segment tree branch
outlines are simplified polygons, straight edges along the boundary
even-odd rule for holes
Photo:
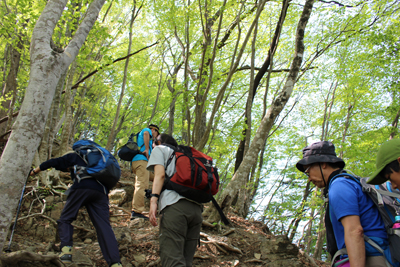
[[[137,51],[123,57],[119,58],[115,60],[111,63],[109,63],[103,66],[98,69],[91,72],[81,79],[75,84],[70,88],[72,89],[76,89],[79,85],[81,83],[98,72],[99,71],[115,63],[126,59],[140,52],[157,44],[158,44],[158,41],[152,44]]]

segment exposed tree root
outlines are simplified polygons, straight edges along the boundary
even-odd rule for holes
[[[318,267],[318,266],[313,259],[314,258],[311,258],[308,254],[301,250],[299,250],[300,253],[307,258],[307,259],[311,264],[313,267]]]
[[[212,224],[207,221],[203,220],[202,222],[202,226],[210,227],[211,228],[215,228],[216,225]]]
[[[235,232],[235,229],[231,229],[226,232],[221,235],[226,236],[230,234]]]
[[[150,263],[145,267],[149,267],[156,266],[160,263],[160,258],[159,258],[155,261]]]
[[[252,259],[244,261],[244,263],[258,263],[265,264],[265,262],[261,260],[257,259]]]
[[[78,226],[74,224],[71,224],[74,228],[88,232],[93,233],[94,235],[95,232],[93,230],[85,228],[85,227]]]
[[[217,240],[214,238],[206,234],[201,232],[200,235],[201,237],[209,239],[208,240],[200,240],[200,242],[207,244],[211,244],[215,245],[218,249],[225,253],[227,253],[227,251],[226,250],[241,254],[243,254],[240,249],[237,248],[224,242]]]
[[[110,205],[110,208],[112,208],[123,211],[124,212],[130,216],[131,215],[131,211],[129,211],[123,208],[119,207],[115,205]]]
[[[200,255],[196,254],[195,253],[194,258],[202,259],[205,260],[212,259],[212,257],[204,255]]]
[[[124,180],[120,180],[119,183],[123,185],[127,185],[134,186],[135,184],[135,182],[133,181]]]
[[[215,242],[213,241],[205,241],[201,240],[201,242],[206,244],[207,245],[211,244],[213,245],[219,250],[225,254],[227,254],[229,253],[225,250]],[[208,247],[211,249],[209,245]]]
[[[19,218],[18,221],[29,218],[29,217],[33,217],[38,216],[44,218],[48,220],[52,223],[53,223],[53,225],[57,226],[57,222],[53,219],[52,218],[45,215],[41,213],[34,213],[36,214],[32,214],[24,217]]]
[[[21,261],[32,261],[49,262],[49,261],[56,265],[56,266],[61,267],[65,266],[59,259],[58,255],[42,255],[34,253],[27,251],[17,251],[15,252],[8,253],[4,253],[0,256],[0,260],[1,260],[3,265],[8,264],[6,265],[10,264],[10,266],[15,266]]]
[[[37,216],[42,217],[48,220],[54,224],[56,226],[57,226],[57,222],[53,219],[43,214],[39,213],[35,213],[24,217],[19,218],[18,221],[32,217]],[[73,224],[71,224],[74,228],[88,232],[93,233],[94,233],[94,231],[90,229]]]

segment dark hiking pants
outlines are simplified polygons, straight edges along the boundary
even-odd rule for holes
[[[187,200],[181,199],[176,203],[166,207],[162,211],[162,217],[160,223],[160,237],[159,235],[161,266],[164,267],[188,267],[192,266],[193,257],[200,238],[200,231],[202,223],[202,208],[197,204]]]
[[[58,229],[61,241],[61,248],[64,246],[73,246],[73,227],[71,224],[77,217],[80,207],[85,206],[97,233],[98,242],[104,258],[108,265],[115,263],[120,262],[120,259],[117,241],[109,221],[109,203],[108,196],[101,192],[91,189],[76,189],[70,193],[68,197],[60,218],[57,222],[58,224]]]

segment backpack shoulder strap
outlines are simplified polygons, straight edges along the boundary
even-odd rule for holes
[[[336,259],[338,257],[342,255],[347,255],[348,253],[347,254],[347,249],[345,248],[343,248],[339,250],[333,255],[331,262],[331,267],[335,267],[339,265],[334,264],[337,262]],[[340,262],[340,264],[343,263],[345,262]]]
[[[378,251],[382,254],[383,254],[385,261],[386,266],[388,267],[392,267],[392,266],[388,261],[383,249],[376,243],[371,239],[368,236],[364,235],[364,241],[368,243]]]
[[[213,195],[211,199],[214,206],[217,210],[223,223],[226,225],[229,225],[230,223],[229,221],[223,212],[221,208],[218,204],[214,197],[213,198]]]
[[[165,168],[166,170],[167,168],[172,161],[173,157],[175,156],[175,152],[177,149],[176,147],[169,144],[162,143],[164,144],[161,144],[172,149],[173,151],[173,153],[172,153],[167,161]]]
[[[361,184],[360,177],[357,176],[353,176],[353,175],[346,172],[341,172],[343,173],[340,173],[336,175],[329,181],[328,190],[328,192],[331,185],[334,180],[340,177],[342,177],[354,180],[356,182],[363,188],[363,185]]]
[[[84,158],[86,157],[84,157],[76,150],[74,150],[74,154],[75,153],[87,164],[88,164],[87,160]]]

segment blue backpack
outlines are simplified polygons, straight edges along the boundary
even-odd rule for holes
[[[110,190],[116,185],[120,178],[121,172],[118,162],[115,158],[110,152],[94,142],[89,140],[79,140],[73,144],[73,150],[84,160],[87,165],[86,167],[80,166],[74,166],[75,174],[79,182],[83,179],[94,178],[105,187]]]

